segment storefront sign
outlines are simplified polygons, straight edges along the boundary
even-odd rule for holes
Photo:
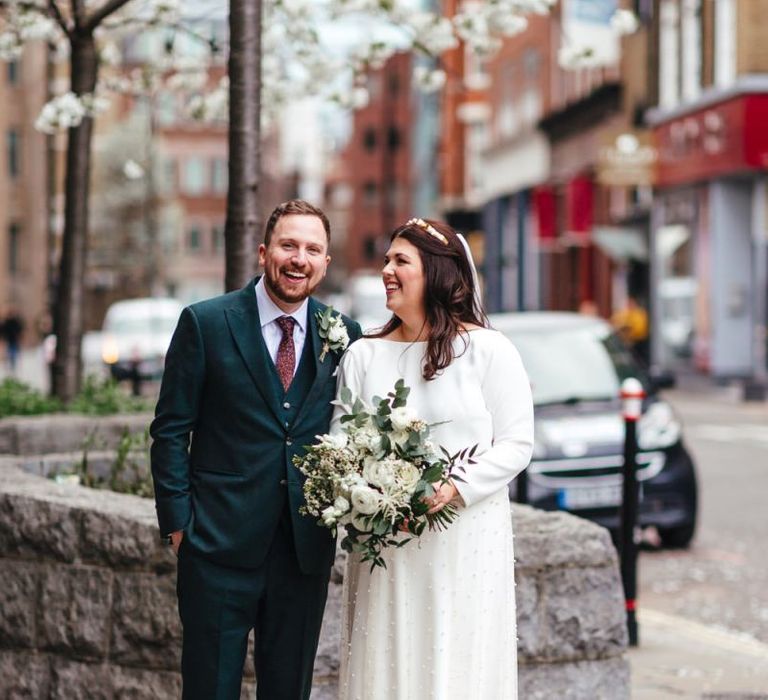
[[[596,166],[597,170],[596,177],[599,183],[606,186],[652,186],[655,182],[655,171],[658,153],[652,141],[652,134],[645,131],[623,131],[611,133],[607,136],[603,145],[599,148]]]
[[[717,105],[707,107],[661,124],[655,130],[656,141],[659,157],[656,183],[661,186],[676,185],[705,180],[724,175],[767,169],[768,162],[768,94],[755,94],[736,97]]]

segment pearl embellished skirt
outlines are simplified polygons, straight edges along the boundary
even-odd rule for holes
[[[508,496],[506,488],[462,511],[456,521],[444,532],[430,532],[400,548],[385,551],[386,569],[373,569],[353,554],[348,558],[343,595],[341,664],[339,683],[341,700],[472,700],[515,700],[517,696],[517,664],[513,542]]]

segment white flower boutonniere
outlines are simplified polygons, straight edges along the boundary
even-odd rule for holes
[[[340,314],[334,312],[333,307],[328,307],[323,311],[318,311],[316,315],[319,335],[323,342],[322,351],[319,358],[320,362],[324,361],[326,355],[329,351],[338,352],[344,351],[348,346],[350,341],[348,333]]]

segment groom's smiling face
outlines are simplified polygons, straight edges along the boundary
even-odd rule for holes
[[[267,291],[278,306],[283,310],[289,313],[295,310],[317,287],[324,277],[329,263],[327,234],[321,220],[315,215],[294,214],[281,217],[274,228],[268,245],[259,245],[259,263],[263,267]]]

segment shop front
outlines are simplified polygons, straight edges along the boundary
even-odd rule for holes
[[[652,215],[651,259],[653,303],[652,324],[660,331],[653,337],[652,356],[655,363],[666,369],[692,368],[720,379],[742,378],[764,385],[766,369],[765,350],[766,298],[766,253],[768,222],[766,215],[766,178],[768,166],[768,94],[731,94],[713,97],[672,114],[652,116],[658,155],[657,186]]]

